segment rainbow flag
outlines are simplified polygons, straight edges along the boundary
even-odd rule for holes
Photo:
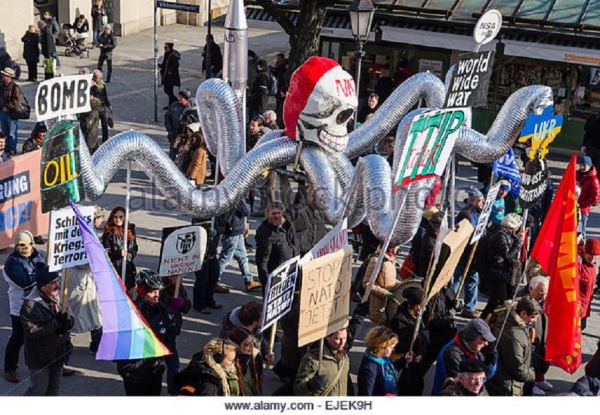
[[[103,323],[103,334],[96,357],[97,360],[123,360],[149,358],[170,355],[170,351],[154,334],[137,308],[126,293],[126,290],[121,279],[115,270],[105,250],[96,234],[88,225],[75,204],[71,202],[72,207],[78,219],[82,238],[97,289]]]

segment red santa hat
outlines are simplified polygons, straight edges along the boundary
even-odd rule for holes
[[[283,110],[283,117],[286,128],[285,133],[291,138],[296,139],[296,135],[297,125],[300,113],[304,110],[309,98],[316,86],[326,73],[340,65],[335,60],[327,58],[314,56],[310,58],[292,74]]]

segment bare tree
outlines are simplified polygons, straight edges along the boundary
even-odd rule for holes
[[[263,7],[279,24],[289,36],[290,50],[289,58],[291,68],[297,68],[309,57],[317,54],[319,46],[321,28],[325,20],[327,9],[335,3],[335,0],[299,0],[299,13],[295,25],[282,7],[271,0],[255,0],[256,3]]]

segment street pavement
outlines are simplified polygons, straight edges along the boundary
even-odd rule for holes
[[[111,131],[111,136],[123,131],[134,130],[147,134],[167,151],[168,147],[162,120],[163,110],[159,111],[159,123],[154,123],[153,72],[153,31],[144,31],[118,40],[118,46],[114,53],[112,82],[106,86],[114,109],[115,129]],[[132,162],[131,201],[131,222],[135,223],[140,245],[139,253],[135,262],[138,268],[157,269],[161,231],[164,227],[190,224],[190,218],[180,213],[151,183],[141,167]],[[182,333],[178,338],[178,348],[182,369],[186,366],[193,354],[199,351],[207,341],[218,335],[221,322],[227,311],[250,299],[260,299],[258,291],[247,293],[237,266],[232,262],[222,280],[231,287],[231,294],[217,294],[217,300],[225,305],[222,310],[213,310],[212,315],[203,315],[192,309],[185,318]],[[61,396],[123,396],[124,390],[114,362],[96,361],[88,352],[89,334],[77,334],[72,337],[75,348],[68,366],[77,370],[77,375],[63,379],[60,391]],[[159,28],[159,51],[165,42],[173,42],[182,55],[181,66],[182,87],[194,92],[202,80],[200,54],[207,29],[174,25]],[[252,29],[248,46],[272,64],[278,52],[289,52],[287,36],[283,33]],[[125,203],[126,185],[126,171],[124,166],[109,185],[104,195],[94,202],[108,210]],[[596,298],[592,306],[592,314],[583,338],[584,363],[595,351],[600,333],[599,304]],[[5,280],[0,280],[0,348],[4,348],[10,334],[10,323]],[[59,72],[66,75],[76,74],[81,67],[96,68],[98,50],[91,50],[89,58],[61,57],[62,66]],[[28,386],[28,372],[22,356],[18,373],[22,381],[18,384],[9,383],[2,377],[0,381],[0,396],[13,396],[22,394]],[[582,368],[572,376],[552,366],[547,377],[556,387],[554,393],[565,392],[582,373]],[[460,159],[458,166],[457,188],[475,183],[476,172],[469,162]],[[548,157],[553,176],[557,184],[568,161],[568,155],[563,152],[553,152]],[[357,372],[364,349],[363,336],[373,323],[367,322],[359,332],[359,339],[351,352],[353,373]],[[267,395],[281,385],[272,371],[266,370],[264,389]],[[588,225],[591,236],[598,236],[600,223],[598,212],[592,212]],[[33,127],[33,121],[20,122],[20,145]],[[30,103],[34,101],[36,84],[21,83]],[[253,217],[248,219],[252,230],[249,240],[254,246],[254,233],[262,219]],[[194,277],[191,273],[184,280],[184,286],[191,298]],[[159,89],[158,98],[159,109],[167,105],[167,96]],[[212,27],[216,40],[224,38],[222,27]],[[254,255],[250,252],[251,271],[255,274]],[[427,377],[426,395],[430,389],[432,372]],[[481,295],[478,308],[482,309],[487,299]],[[4,263],[9,252],[0,254],[0,264]],[[354,273],[360,264],[354,263]]]

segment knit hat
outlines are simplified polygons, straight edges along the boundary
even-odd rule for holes
[[[498,183],[500,183],[500,190],[505,190],[503,191],[509,192],[511,189],[511,185],[509,181],[505,180],[502,180]]]
[[[522,217],[515,213],[511,213],[507,215],[506,215],[503,220],[502,219],[501,225],[507,228],[514,228],[512,229],[519,228],[522,224]]]
[[[585,253],[596,256],[596,255],[600,255],[600,243],[599,239],[591,238],[586,241],[585,248]]]
[[[234,327],[229,334],[229,339],[237,345],[240,346],[244,340],[253,334],[246,329],[242,327]]]
[[[497,339],[492,335],[489,325],[483,320],[479,318],[476,318],[469,321],[465,327],[463,334],[464,339],[469,342],[474,341],[480,334],[487,342],[492,342]]]
[[[50,272],[48,266],[44,263],[36,263],[36,284],[37,288],[41,288],[52,281],[59,278],[58,272]]]
[[[283,116],[286,129],[286,135],[296,140],[296,132],[298,121],[300,114],[304,109],[313,91],[318,90],[320,81],[323,79],[325,74],[334,69],[342,70],[338,62],[332,59],[315,56],[311,57],[292,74],[288,90],[288,96],[284,104],[284,112]]]
[[[179,95],[183,97],[184,99],[189,100],[191,96],[191,91],[187,89],[183,89],[179,91]]]
[[[478,359],[468,359],[462,360],[459,364],[459,373],[479,373],[486,372],[486,368],[482,361]]]
[[[420,304],[422,297],[423,292],[421,288],[419,287],[408,287],[402,292],[402,296],[406,299],[409,305],[413,305]]]
[[[583,156],[578,159],[578,164],[584,164],[588,166],[592,166],[592,161],[590,157],[588,156]]]
[[[466,191],[468,196],[468,200],[469,202],[473,202],[481,198],[483,198],[483,195],[480,190],[479,190],[473,186],[470,186]]]

